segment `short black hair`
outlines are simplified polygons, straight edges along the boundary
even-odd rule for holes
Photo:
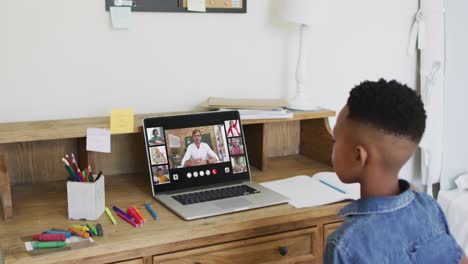
[[[425,129],[426,121],[426,114],[423,103],[419,95],[409,87],[394,80],[388,81],[381,79],[377,82],[365,81],[354,87],[351,91],[347,103],[349,110],[348,118],[352,120],[365,123],[392,134],[399,136],[404,136],[417,143],[421,140]]]

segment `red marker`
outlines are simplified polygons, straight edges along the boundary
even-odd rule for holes
[[[65,234],[38,234],[33,236],[33,240],[40,241],[65,241],[66,239],[66,238]]]
[[[127,210],[127,214],[129,214],[135,221],[137,225],[138,223],[140,226],[143,222],[143,220],[141,219],[133,208],[129,207]]]

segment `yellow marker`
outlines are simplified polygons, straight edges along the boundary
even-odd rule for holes
[[[144,223],[146,221],[142,214],[141,213],[137,208],[136,206],[133,206],[133,208],[138,215],[143,221]]]
[[[89,229],[87,226],[76,225],[72,225],[73,228],[86,232],[90,230]]]
[[[134,113],[133,109],[113,109],[111,112],[110,122],[110,126],[111,134],[127,133],[131,133],[134,132]]]
[[[117,223],[117,222],[113,216],[110,210],[108,210],[110,209],[106,207],[105,209],[106,213],[114,225],[118,224]]]

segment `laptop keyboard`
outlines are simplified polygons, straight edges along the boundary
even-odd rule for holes
[[[237,185],[235,186],[231,186],[223,188],[215,189],[204,191],[183,194],[171,196],[176,200],[183,205],[188,205],[198,203],[235,197],[253,194],[261,192],[246,185]]]

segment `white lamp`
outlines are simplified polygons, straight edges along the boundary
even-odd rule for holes
[[[328,15],[328,0],[280,0],[279,5],[279,12],[280,16],[289,21],[300,25],[300,30],[299,49],[296,73],[296,77],[297,87],[295,96],[288,103],[289,108],[300,110],[312,110],[318,108],[305,95],[304,91],[305,83],[307,79],[307,75],[305,59],[305,51],[309,48],[309,44],[307,41],[309,26],[323,24],[326,22]]]

